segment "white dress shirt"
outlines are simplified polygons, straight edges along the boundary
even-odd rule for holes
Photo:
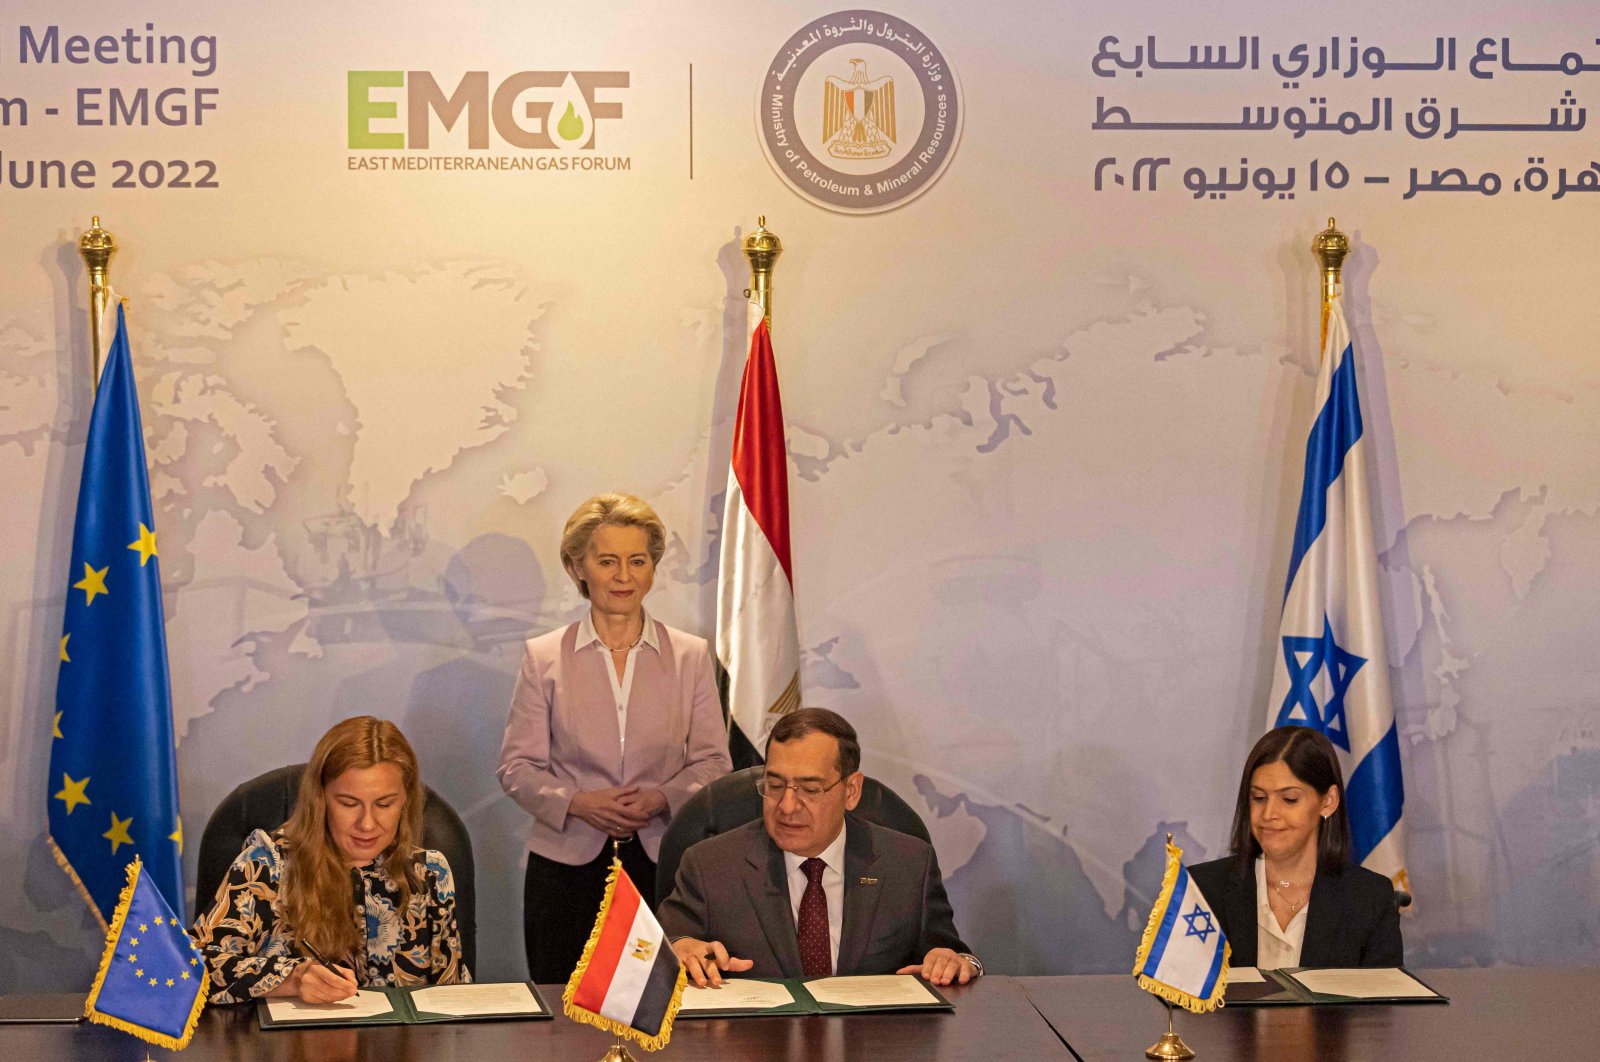
[[[1269,903],[1269,889],[1263,857],[1255,859],[1257,884],[1257,967],[1263,969],[1275,969],[1299,966],[1307,915],[1309,900],[1296,911],[1287,926],[1280,927]]]
[[[830,972],[836,972],[840,946],[844,893],[844,864],[847,826],[843,826],[835,840],[817,856],[826,864],[822,876],[822,886],[826,897],[830,943]],[[785,851],[784,860],[793,916],[797,927],[801,903],[809,879],[802,866],[807,857]]]
[[[593,621],[592,610],[580,619],[575,648],[581,652],[591,647],[605,658],[605,670],[610,683],[617,712],[618,729],[623,750],[625,754],[627,713],[635,671],[635,658],[646,647],[659,654],[660,650],[655,621],[644,614],[641,638],[628,650],[622,676],[618,677],[613,661],[613,655],[599,636]]]

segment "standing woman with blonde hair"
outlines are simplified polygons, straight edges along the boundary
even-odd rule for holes
[[[259,997],[297,996],[316,1004],[351,997],[360,986],[464,983],[472,979],[462,960],[452,873],[443,853],[420,848],[424,795],[415,753],[394,723],[362,715],[336,724],[320,740],[304,771],[291,819],[275,832],[254,831],[231,866],[210,912],[198,918],[193,932],[204,956],[211,1002],[228,1003]]]
[[[642,606],[665,546],[665,529],[653,509],[635,496],[612,493],[589,498],[567,520],[560,545],[563,566],[590,607],[580,620],[528,641],[513,695],[497,775],[504,790],[530,814],[524,912],[525,943],[531,977],[542,984],[566,981],[579,959],[604,892],[614,842],[629,876],[653,909],[655,862],[668,819],[692,793],[731,769],[725,728],[706,641],[650,618]]]

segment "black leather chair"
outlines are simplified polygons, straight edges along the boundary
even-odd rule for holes
[[[658,899],[664,899],[672,892],[682,854],[693,844],[762,817],[762,798],[754,785],[764,771],[763,766],[754,766],[719,778],[692,795],[673,817],[661,841],[657,870],[656,891]],[[920,815],[897,794],[874,778],[866,777],[861,799],[852,815],[931,843],[931,837]]]
[[[238,786],[220,802],[208,821],[202,837],[198,860],[195,904],[192,909],[196,916],[212,907],[216,893],[250,833],[256,829],[275,830],[288,819],[296,800],[305,764],[296,764],[269,771]],[[476,977],[475,870],[470,835],[454,808],[427,786],[423,820],[423,847],[441,851],[449,862],[457,889],[456,905],[463,959]]]

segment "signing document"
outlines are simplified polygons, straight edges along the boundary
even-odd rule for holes
[[[687,983],[682,995],[681,1007],[682,1011],[746,1009],[770,1009],[795,1003],[795,997],[785,984],[750,980],[728,979],[718,988],[701,988]]]
[[[1307,989],[1320,995],[1335,995],[1354,999],[1429,998],[1438,995],[1399,968],[1349,968],[1345,969],[1307,969],[1296,972],[1293,977]]]
[[[1257,967],[1230,967],[1228,973],[1229,984],[1250,984],[1265,983],[1266,979]]]
[[[855,1007],[896,1007],[922,1005],[936,1005],[943,1002],[916,978],[909,975],[870,975],[860,976],[829,977],[805,982],[805,988],[818,1003]]]
[[[265,1000],[270,1016],[276,1021],[304,1022],[327,1021],[345,1022],[391,1014],[394,1010],[390,1000],[383,992],[362,989],[352,998],[332,1003],[313,1004],[294,998]]]
[[[543,1008],[526,983],[519,982],[449,985],[416,989],[411,992],[411,1001],[416,1010],[422,1013],[458,1017],[532,1015],[543,1013]]]

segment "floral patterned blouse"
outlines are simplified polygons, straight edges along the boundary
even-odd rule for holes
[[[232,864],[211,911],[196,920],[194,936],[205,957],[212,1003],[233,1003],[269,994],[309,958],[296,943],[279,906],[279,889],[290,848],[284,837],[257,829],[247,840],[243,850]],[[351,917],[365,929],[365,961],[355,975],[362,986],[470,983],[471,975],[463,961],[455,910],[455,888],[449,864],[439,851],[417,849],[413,858],[421,865],[424,888],[415,889],[405,910],[396,909],[400,891],[379,860],[351,870],[352,902]]]

